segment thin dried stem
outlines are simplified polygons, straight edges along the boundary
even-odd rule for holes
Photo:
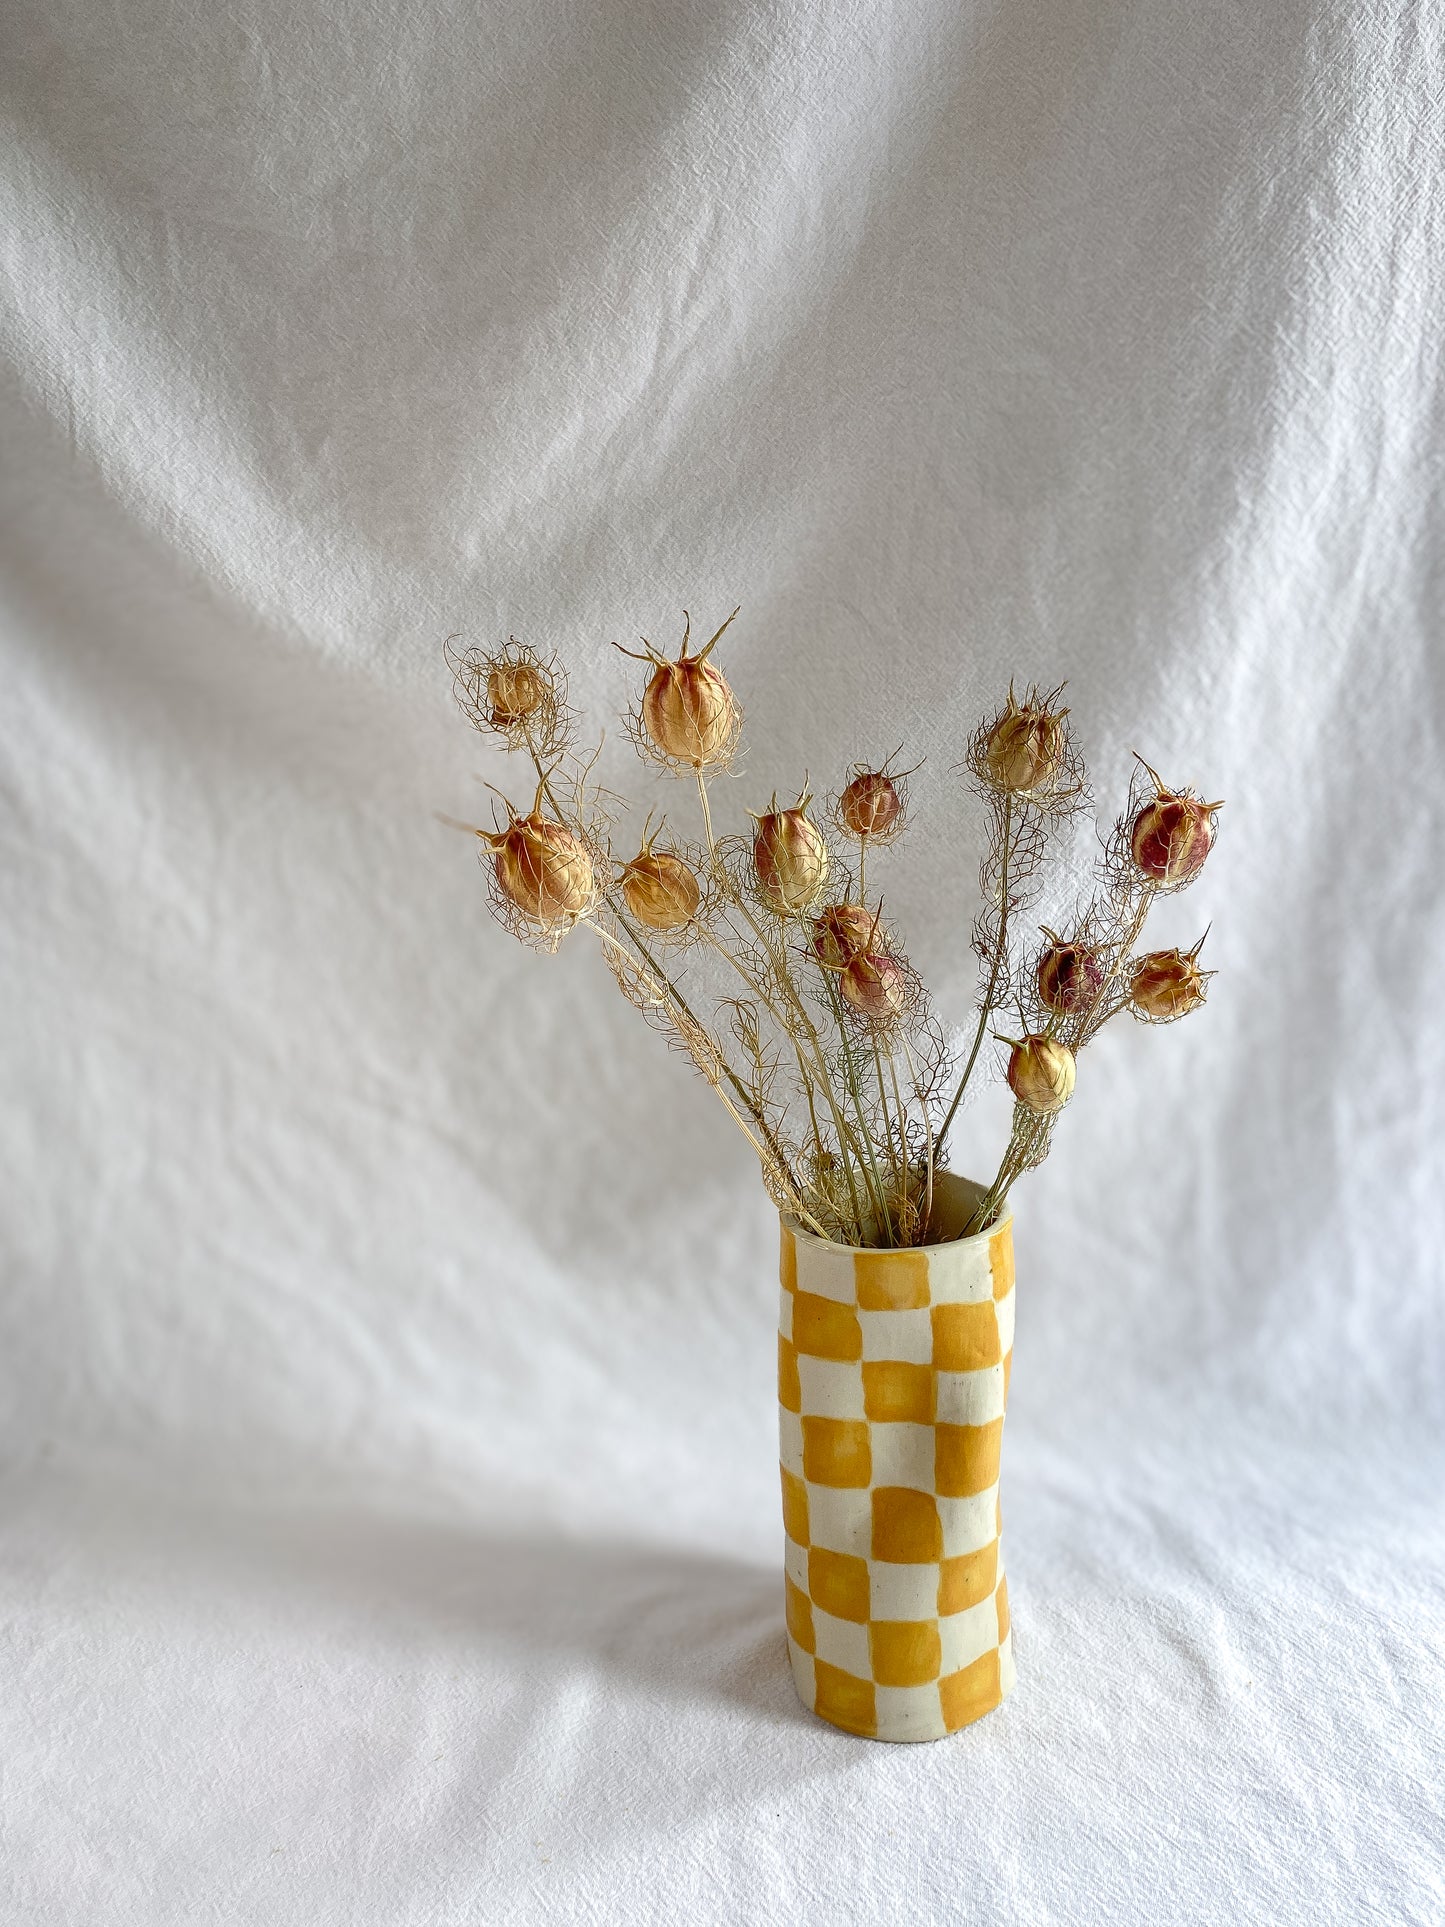
[[[925,1240],[932,1220],[935,1170],[935,1136],[933,1131],[927,1094],[906,1037],[901,1040],[920,1111],[925,1137],[925,1176],[922,1221],[923,1235]]]
[[[850,1037],[841,998],[830,973],[824,973],[828,992],[839,1034],[846,1087],[852,1098],[858,1123],[863,1154],[863,1173],[870,1190],[879,1228],[888,1235],[888,1241],[892,1243],[884,1192],[878,1175],[873,1136],[867,1125]]]
[[[765,1120],[758,1117],[741,1082],[731,1075],[716,1040],[693,1020],[679,1023],[677,1010],[669,1010],[669,998],[662,986],[610,932],[588,918],[589,925],[612,956],[615,975],[618,967],[631,974],[650,995],[654,1006],[667,1012],[682,1046],[752,1146],[764,1168],[784,1194],[790,1208],[821,1235],[826,1235],[805,1204],[801,1186]],[[761,1130],[754,1130],[720,1082],[727,1075]]]
[[[855,1140],[834,1093],[817,1030],[788,968],[785,946],[775,942],[771,933],[756,916],[742,891],[735,889],[720,858],[712,824],[706,777],[702,771],[697,771],[697,784],[705,834],[715,876],[725,889],[729,906],[744,919],[767,958],[791,1014],[800,1025],[819,1075],[818,1082],[830,1110],[848,1168],[848,1144],[871,1160],[872,1141],[859,1111],[861,1137]],[[792,1025],[786,1016],[779,1016],[780,1024],[792,1034]]]
[[[946,1146],[947,1135],[972,1075],[990,1019],[995,1009],[1001,976],[1006,971],[1010,905],[1009,896],[1009,868],[1012,849],[1013,815],[1013,797],[1005,794],[1002,806],[1002,825],[999,846],[1000,888],[999,916],[989,977],[980,1006],[978,1020],[970,1051],[953,1097],[938,1133],[940,1150]]]
[[[603,899],[654,980],[662,986],[685,1026],[691,1031],[706,1034],[681,991],[660,964],[618,901],[616,893],[609,885],[602,891]],[[797,1190],[797,1183],[789,1171],[786,1157],[764,1112],[754,1104],[741,1080],[718,1046],[719,1068],[753,1121],[771,1157],[788,1177],[791,1190]],[[538,751],[529,732],[524,729],[523,739],[536,769],[541,791],[562,821],[562,812],[550,784],[550,772],[545,771]]]

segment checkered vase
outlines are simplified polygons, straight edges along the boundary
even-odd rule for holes
[[[1000,1544],[999,1465],[1014,1324],[1014,1268],[1010,1219],[987,1233],[911,1250],[859,1250],[823,1241],[785,1220],[781,1240],[779,1406],[788,1647],[797,1691],[811,1711],[852,1733],[889,1741],[929,1741],[959,1729],[997,1706],[1015,1683],[1009,1614]],[[964,1180],[940,1174],[937,1199],[944,1230],[964,1223],[980,1191]]]

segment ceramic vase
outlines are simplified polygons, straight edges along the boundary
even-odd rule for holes
[[[779,1407],[787,1642],[796,1689],[807,1708],[848,1733],[889,1741],[935,1740],[970,1724],[1001,1703],[1015,1679],[1000,1533],[999,1467],[1014,1325],[1014,1273],[1011,1218],[976,1236],[960,1236],[982,1187],[941,1173],[935,1192],[935,1243],[907,1250],[863,1250],[823,1241],[786,1218],[782,1224],[779,1350]]]

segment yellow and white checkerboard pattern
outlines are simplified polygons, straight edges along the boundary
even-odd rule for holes
[[[959,1729],[997,1706],[1015,1683],[1007,1594],[1000,1547],[999,1462],[1014,1326],[1014,1272],[1010,1221],[988,1234],[914,1250],[854,1251],[783,1224],[779,1349],[779,1414],[789,1652],[799,1696],[819,1716],[853,1733],[891,1741],[930,1740]],[[977,1191],[962,1180],[941,1175],[945,1211],[962,1223]]]

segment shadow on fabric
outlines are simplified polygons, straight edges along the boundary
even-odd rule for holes
[[[339,1640],[380,1640],[399,1652],[430,1656],[438,1646],[557,1681],[589,1676],[608,1694],[729,1705],[769,1724],[816,1726],[795,1700],[786,1660],[779,1569],[706,1552],[628,1540],[606,1543],[539,1527],[530,1531],[465,1516],[427,1516],[350,1500],[299,1503],[201,1499],[200,1495],[62,1485],[43,1499],[53,1526],[62,1521],[111,1585],[164,1588],[169,1595],[223,1593],[232,1609],[263,1618],[321,1615]]]

